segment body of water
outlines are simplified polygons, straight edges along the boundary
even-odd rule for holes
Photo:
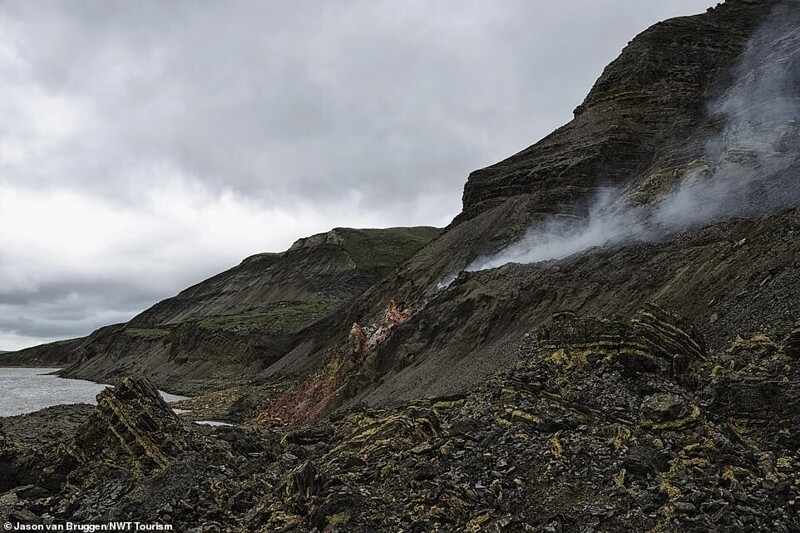
[[[81,403],[96,404],[96,395],[109,386],[84,380],[70,379],[65,379],[49,374],[60,369],[57,368],[22,368],[0,367],[0,417],[11,416],[37,411],[55,405]],[[161,392],[167,402],[186,398]]]

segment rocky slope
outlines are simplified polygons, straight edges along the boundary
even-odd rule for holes
[[[62,367],[70,365],[74,360],[72,353],[75,348],[80,345],[83,339],[70,339],[72,340],[59,341],[13,352],[4,352],[0,353],[0,366],[30,366],[53,367]]]
[[[247,258],[240,265],[185,290],[172,298],[162,301],[131,320],[129,326],[142,328],[169,325],[200,317],[211,317],[268,311],[277,303],[342,302],[349,300],[382,278],[438,234],[439,230],[428,227],[411,228],[367,229],[338,228],[329,232],[298,240],[285,252],[277,254],[266,253]]]
[[[562,313],[517,340],[518,363],[466,394],[420,400],[385,409],[361,405],[339,412],[321,424],[288,432],[252,427],[203,428],[182,423],[144,379],[129,379],[99,395],[97,409],[78,408],[68,417],[60,416],[64,437],[55,441],[40,422],[49,411],[4,420],[0,426],[0,466],[5,474],[0,483],[0,520],[47,524],[76,521],[97,523],[132,520],[167,523],[181,531],[365,531],[388,530],[421,531],[796,531],[800,526],[797,469],[797,403],[800,399],[798,326],[777,342],[763,335],[737,338],[726,350],[711,351],[689,322],[651,305],[625,323]]]

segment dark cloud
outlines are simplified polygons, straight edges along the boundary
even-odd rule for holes
[[[42,195],[28,207],[42,212],[22,218],[39,229],[22,239],[7,226],[0,227],[0,294],[31,299],[31,308],[18,304],[11,320],[0,318],[0,330],[34,333],[21,325],[36,322],[37,306],[56,296],[44,288],[71,284],[89,261],[95,278],[115,278],[145,308],[154,296],[164,297],[250,252],[284,247],[301,235],[339,225],[444,224],[457,213],[465,175],[520,150],[567,121],[601,71],[633,35],[660,19],[704,10],[708,1],[577,0],[570,2],[415,0],[404,2],[354,0],[349,2],[73,1],[0,2],[0,114],[0,202],[5,208],[26,192]],[[47,251],[53,229],[35,221],[75,216],[64,199],[97,205],[95,221],[58,240],[69,240],[68,262]],[[121,289],[98,284],[88,291],[99,310],[131,312],[111,295]],[[105,225],[109,215],[118,234],[99,240],[81,257],[88,229]],[[147,272],[162,280],[155,291],[141,292],[135,278]],[[82,299],[72,309],[89,309]]]
[[[150,285],[148,278],[112,279],[76,279],[68,273],[62,279],[42,283],[33,291],[24,291],[0,293],[0,332],[13,332],[26,338],[70,338],[84,335],[100,326],[125,321],[164,296],[164,292]]]

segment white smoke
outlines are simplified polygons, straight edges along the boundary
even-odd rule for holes
[[[727,91],[708,105],[709,114],[725,125],[707,141],[702,159],[689,170],[679,184],[654,206],[632,205],[627,191],[620,189],[602,189],[592,201],[587,216],[579,218],[555,215],[529,229],[522,239],[494,255],[478,258],[464,269],[472,271],[498,267],[508,263],[533,263],[564,258],[594,247],[634,240],[658,240],[678,232],[734,217],[753,216],[780,211],[800,204],[800,181],[796,176],[800,138],[798,123],[800,119],[800,3],[790,2],[775,10],[753,37],[736,68],[735,81]]]
[[[530,227],[523,238],[495,255],[475,260],[464,270],[475,271],[498,267],[508,263],[534,263],[554,259],[561,259],[592,247],[602,245],[614,241],[621,241],[636,237],[637,233],[643,231],[643,226],[635,210],[618,203],[622,192],[618,189],[605,189],[600,191],[591,206],[588,216],[584,218],[568,215],[553,215],[540,225]]]

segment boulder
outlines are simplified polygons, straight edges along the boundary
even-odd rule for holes
[[[92,418],[67,447],[67,458],[81,466],[104,460],[127,469],[136,477],[147,476],[162,469],[169,464],[170,460],[190,448],[188,433],[182,422],[163,399],[157,389],[147,379],[128,377],[116,386],[107,388],[97,396],[98,405]]]
[[[678,419],[687,411],[687,402],[682,398],[674,394],[660,393],[649,397],[642,403],[641,412],[642,417],[653,422],[665,422]]]

